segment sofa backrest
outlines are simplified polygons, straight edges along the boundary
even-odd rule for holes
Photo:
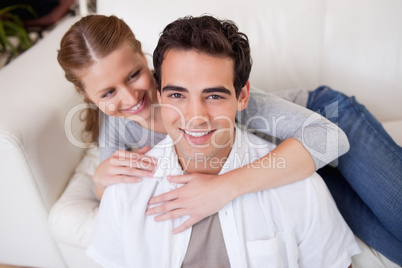
[[[139,40],[143,43],[144,51],[151,55],[156,45],[159,34],[168,23],[180,17],[188,15],[197,16],[207,12],[218,17],[235,21],[241,30],[247,34],[250,40],[254,63],[250,82],[265,91],[273,91],[294,88],[303,88],[312,89],[324,84],[350,95],[355,95],[382,121],[402,118],[402,76],[402,15],[402,2],[397,0],[375,0],[371,1],[351,0],[302,0],[262,0],[242,1],[238,0],[218,1],[214,0],[192,1],[175,0],[167,1],[148,0],[144,1],[120,0],[113,1],[97,0],[97,12],[106,15],[115,15],[125,20],[133,30]]]

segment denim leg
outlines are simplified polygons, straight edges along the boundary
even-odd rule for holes
[[[337,168],[352,188],[369,208],[388,231],[400,241],[402,240],[402,148],[395,143],[382,126],[364,106],[358,103],[354,97],[348,97],[327,87],[321,87],[310,93],[307,108],[316,111],[338,125],[346,134],[349,140],[350,146],[349,152],[339,158]],[[351,206],[347,208],[355,213],[357,209]],[[375,231],[370,231],[367,226],[367,232],[375,236]],[[373,241],[364,241],[374,248]],[[357,217],[355,221],[361,221]],[[402,253],[402,248],[398,251]]]
[[[328,166],[327,166],[317,171],[322,176],[334,199],[341,214],[353,232],[362,240],[392,261],[402,266],[402,253],[401,255],[402,242],[390,233],[383,225],[370,209],[350,186],[338,169]]]

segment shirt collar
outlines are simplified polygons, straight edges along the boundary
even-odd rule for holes
[[[173,141],[168,134],[163,140],[156,145],[150,152],[150,156],[156,157],[158,160],[158,164],[156,170],[154,174],[154,178],[160,182],[167,176],[183,175],[184,173],[179,163],[177,154],[175,149]]]

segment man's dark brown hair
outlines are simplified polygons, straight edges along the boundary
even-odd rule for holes
[[[155,70],[154,76],[157,84],[157,88],[160,93],[161,87],[161,67],[165,56],[168,51],[172,49],[177,50],[194,50],[198,52],[218,57],[231,58],[234,63],[234,87],[236,91],[236,97],[238,97],[241,90],[249,79],[252,63],[248,38],[244,33],[239,32],[237,27],[234,22],[227,20],[219,20],[211,16],[205,15],[198,17],[187,17],[181,18],[167,25],[160,36],[158,44],[153,55],[153,62]]]

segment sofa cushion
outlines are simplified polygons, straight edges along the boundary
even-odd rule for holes
[[[384,128],[398,145],[401,146],[402,146],[402,120],[396,120],[392,121],[387,121],[382,123]]]

